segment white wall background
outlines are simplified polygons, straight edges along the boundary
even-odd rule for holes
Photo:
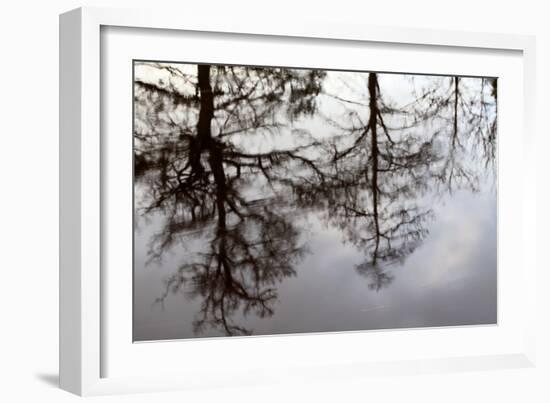
[[[21,0],[3,2],[0,8],[0,76],[2,80],[0,87],[0,279],[0,400],[7,402],[76,402],[76,397],[57,389],[58,277],[58,14],[81,5],[121,7],[158,7],[182,5],[182,1],[154,0],[83,1],[60,0],[54,1]],[[227,0],[188,1],[188,13],[203,15],[218,14],[228,16],[244,13],[252,18],[280,19],[282,25],[289,19],[313,18],[379,25],[389,25],[530,34],[537,35],[538,92],[537,96],[539,169],[538,219],[540,223],[538,234],[540,277],[540,300],[539,365],[536,369],[492,371],[488,372],[394,377],[378,377],[333,384],[312,384],[283,388],[265,387],[242,390],[237,389],[91,398],[95,401],[133,402],[195,401],[208,402],[256,401],[269,402],[292,401],[419,401],[426,402],[503,401],[550,402],[550,365],[549,292],[545,292],[550,283],[542,253],[547,247],[548,236],[544,230],[548,222],[548,212],[542,208],[549,205],[548,177],[550,172],[545,151],[550,147],[549,134],[545,119],[550,110],[550,101],[546,93],[550,88],[550,45],[549,12],[544,1],[528,0],[517,2],[466,0],[389,0],[385,1],[361,0],[316,1],[280,0],[263,1]]]

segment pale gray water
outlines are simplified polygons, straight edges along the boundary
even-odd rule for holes
[[[285,110],[302,99],[285,94],[262,116],[262,109],[272,98],[255,101],[229,109],[217,110],[228,95],[214,95],[214,113],[208,120],[214,139],[221,133],[229,133],[220,157],[220,165],[216,165],[214,148],[206,148],[199,155],[207,171],[202,182],[188,163],[191,147],[179,133],[195,138],[208,103],[203,100],[160,103],[163,91],[193,96],[176,78],[167,87],[164,75],[136,69],[136,78],[158,86],[135,90],[146,99],[136,109],[137,151],[146,158],[135,186],[136,219],[134,269],[134,340],[139,341],[250,334],[254,335],[485,324],[497,323],[496,196],[491,137],[490,121],[496,119],[495,101],[484,86],[479,99],[476,92],[479,79],[461,79],[455,110],[452,78],[418,78],[422,85],[437,89],[432,102],[441,102],[436,114],[425,99],[406,111],[405,117],[387,108],[389,97],[397,105],[409,105],[415,98],[409,76],[379,75],[380,90],[367,84],[368,73],[330,73],[322,79],[322,91],[314,97],[316,108],[311,114],[287,119]],[[355,142],[376,107],[386,119],[361,143]],[[293,153],[311,160],[323,175],[294,157],[274,157],[273,150],[286,150],[317,142],[321,143]],[[235,79],[213,70],[208,77],[215,93],[216,81],[227,94]],[[196,82],[196,66],[185,65],[182,75],[191,83]],[[216,166],[224,168],[223,182],[214,181]],[[326,146],[334,139],[337,150],[354,149],[347,154]],[[233,146],[240,151],[262,156],[236,156]],[[422,143],[429,144],[427,151],[414,156]],[[268,169],[272,187],[257,162]],[[381,97],[377,105],[369,104],[369,96]],[[384,125],[391,132],[392,142],[384,136]],[[370,141],[376,129],[377,152]],[[268,122],[269,134],[258,123]],[[225,208],[223,217],[219,213],[220,200]],[[393,155],[391,162],[384,155]]]

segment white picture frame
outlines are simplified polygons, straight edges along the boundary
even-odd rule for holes
[[[471,49],[481,54],[491,50],[516,52],[521,56],[523,97],[521,101],[522,116],[519,139],[523,161],[532,160],[535,148],[535,40],[530,36],[359,26],[342,23],[304,22],[295,25],[266,20],[260,21],[232,19],[198,19],[178,13],[144,10],[122,10],[98,8],[81,8],[60,15],[60,385],[64,389],[80,395],[88,395],[156,391],[220,385],[243,385],[267,382],[290,382],[308,379],[340,379],[378,373],[395,374],[533,366],[535,361],[535,318],[527,314],[513,328],[514,335],[521,333],[521,343],[515,340],[499,350],[470,349],[466,354],[456,347],[445,345],[415,357],[396,355],[387,360],[369,361],[359,355],[352,359],[351,352],[341,351],[348,359],[339,361],[338,354],[316,353],[324,346],[334,349],[343,340],[341,335],[315,335],[242,338],[231,341],[233,350],[252,356],[260,354],[262,349],[286,346],[295,352],[313,345],[317,348],[291,359],[265,364],[261,372],[242,368],[231,373],[227,367],[216,370],[207,379],[208,368],[192,371],[200,363],[192,357],[178,366],[171,365],[171,370],[154,376],[146,371],[142,374],[128,374],[122,365],[113,377],[105,368],[106,358],[120,346],[111,342],[105,331],[111,305],[105,303],[106,292],[102,285],[105,246],[102,237],[102,192],[106,175],[102,145],[101,76],[101,30],[105,27],[120,27],[254,36],[257,40],[283,38],[294,41],[329,40],[339,43],[376,43],[382,46],[393,44],[451,49]],[[518,230],[513,239],[522,243],[517,252],[499,250],[499,263],[503,253],[514,253],[521,267],[521,295],[524,312],[535,312],[536,279],[535,244],[527,235],[535,230],[535,179],[530,167],[521,171],[522,190],[515,196],[522,212],[515,222]],[[400,343],[407,337],[426,344],[425,333],[404,330],[397,332],[356,332],[344,336],[346,343],[359,343],[367,338],[393,338]],[[429,332],[429,344],[441,337],[445,342],[468,337],[469,329],[456,329],[447,336],[445,330]],[[182,343],[164,343],[162,354],[181,348]],[[194,343],[198,350],[205,347],[204,341],[187,341],[187,348]],[[149,351],[144,353],[143,367],[152,365]],[[210,345],[218,352],[224,351],[222,341]],[[482,330],[489,337],[491,332],[504,339],[508,334]],[[120,355],[119,361],[129,357]]]

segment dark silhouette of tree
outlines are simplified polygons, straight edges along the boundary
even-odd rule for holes
[[[388,127],[385,122],[392,112],[388,112],[381,95],[377,73],[369,73],[366,82],[367,92],[364,100],[353,100],[353,109],[346,109],[343,121],[332,118],[329,123],[341,133],[326,147],[326,154],[333,157],[324,165],[325,173],[322,182],[295,183],[293,188],[302,206],[313,206],[326,212],[326,221],[340,228],[345,238],[365,254],[365,260],[356,266],[357,271],[369,279],[371,288],[378,289],[391,283],[393,277],[385,269],[403,260],[412,253],[428,233],[426,226],[432,214],[431,209],[417,206],[416,200],[426,188],[430,165],[437,161],[430,143],[421,141],[417,138]],[[345,105],[352,102],[338,97]]]
[[[425,131],[424,138],[431,143],[438,153],[440,161],[432,166],[432,175],[436,181],[432,184],[440,191],[450,191],[466,189],[474,192],[478,190],[480,177],[492,170],[496,155],[496,92],[497,84],[496,79],[481,78],[453,77],[430,78],[429,84],[422,86],[420,94],[415,93],[415,101],[401,108],[397,112],[404,116],[409,127],[421,127]]]
[[[251,312],[259,317],[271,316],[273,312],[273,305],[277,298],[276,285],[285,278],[295,275],[293,264],[302,258],[304,251],[303,246],[298,246],[299,232],[286,217],[274,213],[271,205],[258,206],[257,211],[232,225],[228,225],[223,214],[219,214],[212,238],[208,242],[208,250],[190,256],[166,282],[166,291],[158,300],[163,301],[171,293],[178,293],[184,291],[192,298],[200,297],[202,301],[200,311],[195,317],[194,326],[195,333],[201,333],[206,326],[222,329],[226,335],[243,335],[252,334],[252,330],[234,323],[232,317],[239,312],[245,316]]]
[[[138,82],[136,92],[137,104],[148,105],[136,114],[135,178],[147,183],[149,204],[145,208],[146,213],[160,210],[173,219],[170,225],[189,230],[212,218],[221,199],[216,197],[216,192],[224,191],[223,176],[228,183],[229,196],[224,200],[232,212],[239,215],[239,207],[247,204],[238,191],[259,174],[269,182],[273,182],[276,169],[285,165],[312,167],[312,162],[304,156],[304,151],[316,145],[305,132],[292,132],[294,146],[289,148],[254,151],[249,145],[258,137],[277,134],[288,123],[288,119],[311,113],[314,107],[314,97],[319,93],[323,72],[294,70],[278,68],[265,68],[198,65],[195,95],[172,93],[173,89],[156,90],[161,84],[144,86]],[[167,247],[173,241],[167,238]]]
[[[200,315],[194,322],[195,332],[201,332],[205,326],[220,327],[227,335],[249,334],[250,330],[233,323],[231,317],[238,311],[245,315],[251,311],[261,318],[273,314],[272,305],[277,296],[275,283],[294,274],[293,263],[303,255],[303,247],[298,245],[299,233],[291,222],[292,214],[282,206],[277,212],[278,196],[272,191],[270,196],[252,197],[245,194],[251,189],[250,182],[258,183],[262,180],[273,189],[277,169],[284,165],[309,166],[313,163],[300,153],[314,144],[305,144],[283,149],[252,152],[238,144],[264,130],[272,134],[281,129],[286,121],[313,112],[315,95],[320,91],[321,72],[296,72],[286,69],[270,69],[197,65],[196,92],[192,97],[170,92],[176,91],[172,86],[158,90],[161,84],[144,86],[138,84],[139,97],[155,112],[150,115],[143,110],[137,117],[149,131],[140,130],[136,150],[136,177],[148,189],[147,204],[141,209],[144,216],[161,212],[165,220],[162,229],[150,239],[150,259],[161,259],[163,253],[192,231],[202,234],[215,231],[208,241],[209,249],[189,258],[166,283],[166,293],[158,300],[163,301],[170,293],[179,292],[186,283],[190,288],[189,295],[203,299]],[[187,118],[179,122],[171,116],[176,109]],[[302,133],[296,133],[297,141],[309,139]],[[157,120],[171,118],[164,126]],[[166,132],[159,133],[159,127],[164,127]],[[188,121],[195,120],[194,128]]]

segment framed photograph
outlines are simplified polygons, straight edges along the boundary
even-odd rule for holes
[[[535,229],[533,169],[528,162],[534,150],[534,38],[526,36],[388,28],[307,22],[294,26],[266,22],[187,19],[172,13],[84,8],[60,16],[60,381],[62,388],[83,395],[342,378],[384,373],[391,374],[534,366],[534,304],[536,267],[530,233]]]

